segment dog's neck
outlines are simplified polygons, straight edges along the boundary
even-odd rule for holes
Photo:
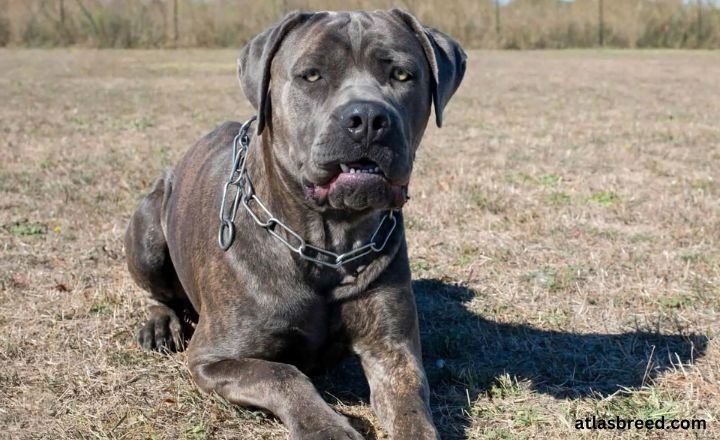
[[[257,195],[275,217],[301,236],[310,244],[338,253],[346,252],[367,242],[385,213],[379,210],[349,214],[331,210],[322,211],[313,207],[305,198],[302,184],[283,168],[275,156],[273,143],[281,140],[274,137],[272,131],[266,128],[262,135],[256,135],[252,137],[248,155],[247,169]]]
[[[257,195],[272,214],[276,218],[302,237],[307,243],[338,254],[347,252],[366,244],[379,224],[384,213],[380,211],[369,212],[356,215],[340,215],[330,212],[322,212],[313,208],[304,198],[303,184],[292,178],[291,173],[281,167],[274,155],[272,135],[266,129],[262,136],[255,136],[251,142],[247,165],[247,169]],[[407,259],[402,230],[402,215],[398,213],[398,224],[382,252],[372,253],[363,258],[334,269],[296,259],[299,263],[298,268],[305,278],[331,301],[343,300],[361,293],[398,257]]]

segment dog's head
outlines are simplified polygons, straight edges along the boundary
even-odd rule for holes
[[[414,158],[434,103],[437,126],[442,124],[443,109],[461,82],[465,71],[466,55],[456,41],[439,31],[422,26],[414,16],[396,9],[392,11],[293,13],[251,41],[242,51],[238,60],[238,76],[244,92],[258,112],[257,132],[270,131],[274,144],[273,156],[277,165],[303,189],[305,199],[315,207],[322,209],[361,210],[400,207],[405,201]]]

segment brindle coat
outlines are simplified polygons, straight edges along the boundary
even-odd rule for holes
[[[188,360],[193,379],[202,391],[216,393],[234,403],[268,409],[286,423],[292,439],[362,439],[346,420],[327,405],[304,373],[351,351],[359,356],[371,389],[371,402],[385,430],[395,439],[437,439],[428,403],[428,386],[422,365],[417,321],[401,213],[397,227],[384,250],[335,270],[302,260],[252,221],[241,208],[235,221],[238,231],[234,244],[226,253],[217,246],[218,214],[222,188],[231,167],[231,144],[240,124],[227,121],[197,143],[172,170],[160,176],[131,219],[125,242],[129,269],[136,282],[151,293],[150,318],[138,333],[139,343],[146,349],[180,349],[188,339]],[[369,12],[293,13],[251,41],[240,53],[237,72],[243,90],[259,114],[247,164],[257,194],[276,217],[313,244],[340,253],[366,243],[386,210],[403,206],[415,155],[434,104],[437,124],[442,123],[442,111],[464,76],[465,55],[458,43],[439,31],[422,26],[414,17],[400,10]],[[379,167],[380,175],[341,175],[340,164],[370,163]]]

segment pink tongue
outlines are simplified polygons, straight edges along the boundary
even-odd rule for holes
[[[339,181],[351,181],[357,179],[361,179],[373,176],[372,174],[351,173],[341,173],[324,185],[317,185],[314,187],[313,196],[319,199],[326,199],[333,188]],[[391,189],[394,207],[400,208],[408,201],[406,186],[398,185],[392,185]]]
[[[323,197],[327,195],[333,188],[337,184],[341,183],[345,183],[362,180],[375,177],[375,175],[367,173],[348,173],[342,172],[337,175],[325,184],[315,186],[315,194],[318,196]]]
[[[326,184],[328,185],[319,186],[315,186],[315,187],[313,192],[315,197],[323,199],[327,197],[330,191],[330,184]]]
[[[342,173],[338,174],[336,178],[330,184],[350,183],[366,180],[377,179],[378,177],[377,175],[370,173],[365,173],[358,172],[354,173]]]

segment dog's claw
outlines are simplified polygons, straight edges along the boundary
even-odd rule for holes
[[[183,334],[180,322],[175,313],[170,310],[163,310],[159,311],[155,311],[137,333],[137,340],[139,344],[143,349],[151,351],[168,352],[180,351],[183,347]]]

